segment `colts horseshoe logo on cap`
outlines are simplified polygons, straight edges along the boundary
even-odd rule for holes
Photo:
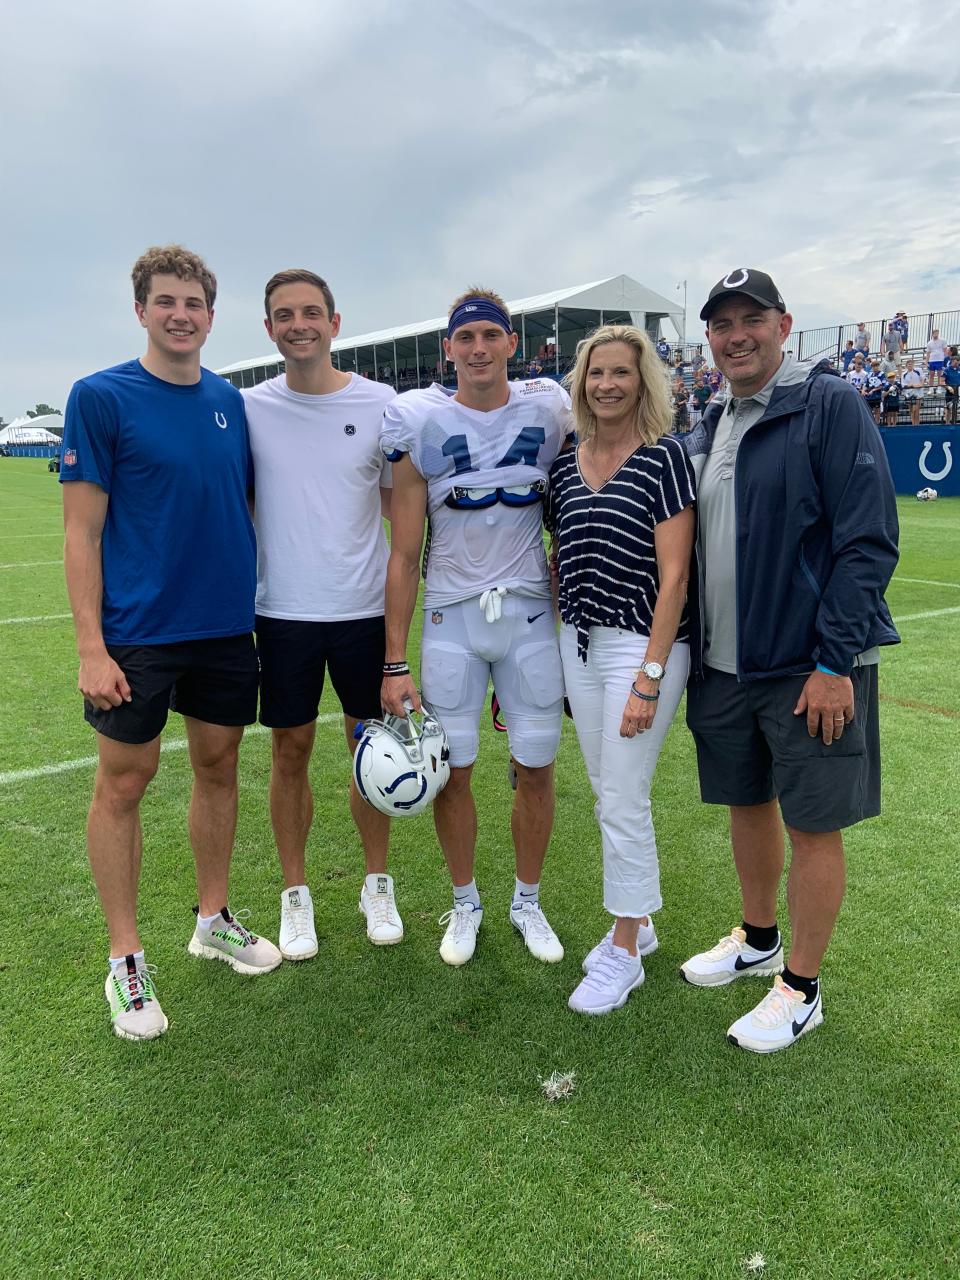
[[[731,271],[723,280],[723,286],[729,288],[740,288],[747,283],[749,276],[748,270],[741,268],[739,269],[740,279],[732,279],[737,272]]]

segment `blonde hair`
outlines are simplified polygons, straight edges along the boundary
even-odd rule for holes
[[[594,351],[599,346],[618,342],[626,344],[633,349],[640,378],[640,389],[635,426],[636,433],[642,444],[652,444],[673,430],[673,406],[668,374],[651,341],[643,332],[633,326],[606,324],[596,329],[578,344],[573,368],[564,380],[570,391],[577,434],[580,442],[586,442],[595,436],[597,427],[596,418],[588,404],[586,392],[587,375]]]
[[[463,303],[473,299],[483,299],[495,303],[508,317],[510,313],[507,304],[500,295],[493,291],[480,286],[476,286],[468,289],[454,300],[451,304],[448,311],[448,318],[453,315],[454,311]]]

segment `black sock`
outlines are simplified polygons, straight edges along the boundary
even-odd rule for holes
[[[775,950],[780,939],[779,929],[776,923],[768,927],[761,927],[750,924],[744,921],[741,926],[746,935],[746,945],[756,950],[764,952]]]
[[[792,972],[789,967],[785,967],[781,975],[782,980],[786,985],[803,994],[805,1003],[812,1003],[816,998],[819,987],[819,976],[811,978],[802,977]]]

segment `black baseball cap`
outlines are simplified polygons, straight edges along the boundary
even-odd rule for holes
[[[774,282],[768,274],[758,270],[739,267],[732,270],[711,289],[709,296],[700,313],[700,319],[706,321],[717,302],[728,296],[740,294],[747,297],[767,308],[775,308],[785,313],[787,308]]]

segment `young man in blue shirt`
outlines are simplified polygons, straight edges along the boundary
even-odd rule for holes
[[[158,767],[161,734],[170,708],[183,714],[194,778],[188,822],[198,881],[197,919],[190,954],[224,961],[243,974],[267,973],[282,961],[278,949],[240,924],[228,911],[227,882],[237,815],[237,754],[244,727],[256,717],[257,665],[252,636],[256,548],[247,502],[250,456],[242,398],[227,382],[200,367],[200,352],[212,325],[216,279],[200,258],[177,245],[147,250],[132,268],[136,314],[147,335],[146,355],[79,380],[67,404],[60,480],[64,484],[65,568],[80,660],[78,686],[84,697],[85,717],[98,734],[98,766],[87,828],[88,854],[110,935],[110,969],[104,986],[116,1035],[133,1040],[152,1039],[167,1030],[137,929],[136,908],[142,846],[139,804]]]

